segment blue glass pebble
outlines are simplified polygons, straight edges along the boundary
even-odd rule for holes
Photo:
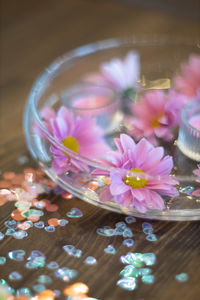
[[[149,242],[153,242],[157,241],[157,238],[155,234],[150,234],[146,236],[146,240],[151,241]]]
[[[194,190],[194,187],[192,186],[187,186],[185,187],[180,189],[179,192],[182,193],[189,195],[191,195]]]
[[[77,276],[77,271],[72,269],[66,268],[68,267],[62,267],[64,268],[60,268],[55,271],[54,275],[58,278],[62,279],[62,280],[67,282],[71,279],[72,279]]]
[[[45,285],[41,284],[36,284],[32,286],[32,289],[37,293],[39,293],[46,289]]]
[[[4,235],[1,231],[0,234],[0,241],[4,239]]]
[[[64,219],[60,219],[59,221],[59,225],[62,226],[66,226],[69,222],[69,221]]]
[[[148,228],[153,229],[153,227],[151,223],[147,222],[143,222],[142,225],[143,230],[144,228]]]
[[[143,260],[146,265],[147,266],[151,266],[155,264],[156,262],[156,255],[153,253],[144,253],[143,256]]]
[[[40,229],[43,228],[45,227],[43,226],[45,226],[43,221],[37,221],[39,222],[35,222],[34,225],[35,227]]]
[[[155,276],[153,275],[146,275],[142,276],[142,282],[148,284],[153,284],[155,280]]]
[[[129,238],[133,237],[133,234],[131,230],[132,229],[126,228],[123,233],[123,237],[131,237]]]
[[[136,218],[131,216],[129,216],[125,218],[126,223],[128,224],[135,223],[136,222]]]
[[[22,261],[24,260],[25,252],[24,250],[18,249],[20,250],[16,250],[8,252],[8,257],[12,260],[18,261]]]
[[[4,224],[7,228],[17,229],[17,222],[14,220],[10,220],[12,221],[5,221]]]
[[[9,228],[8,228],[5,233],[5,235],[10,236],[14,234],[15,233],[15,229]]]
[[[22,239],[28,236],[28,235],[27,231],[23,230],[18,230],[20,231],[16,231],[13,235],[14,238],[17,239]]]
[[[179,282],[186,282],[187,281],[189,277],[187,273],[179,273],[181,274],[177,274],[175,277],[175,279]]]
[[[73,218],[78,218],[83,216],[83,214],[80,209],[76,208],[72,208],[71,211],[66,214],[68,217]]]
[[[49,225],[50,226],[45,226],[44,229],[48,232],[54,232],[55,230],[55,226]]]
[[[134,244],[134,240],[132,239],[126,239],[123,241],[123,245],[125,245],[127,247],[132,247]]]
[[[37,280],[39,282],[37,283],[44,284],[48,284],[52,283],[52,280],[50,276],[44,275],[40,275]]]
[[[32,297],[32,294],[29,288],[21,288],[16,291],[16,296],[24,295],[28,297]]]
[[[51,263],[48,263],[46,267],[49,269],[55,269],[59,268],[59,266],[57,262],[53,261],[49,262]]]
[[[113,256],[116,252],[116,251],[113,245],[108,245],[104,250],[105,253],[109,254],[113,254]]]
[[[55,298],[56,298],[60,297],[61,293],[60,290],[54,290]]]
[[[13,271],[13,272],[9,274],[9,279],[13,281],[17,281],[22,279],[22,275],[19,273],[15,271]]]
[[[96,258],[92,257],[93,256],[88,256],[84,261],[85,264],[90,265],[95,265],[97,262]]]
[[[154,233],[153,232],[153,228],[143,228],[143,232],[147,235]]]

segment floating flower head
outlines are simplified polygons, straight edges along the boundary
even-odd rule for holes
[[[148,138],[152,143],[157,144],[156,137],[161,138],[167,141],[171,140],[173,138],[173,134],[169,131],[179,124],[182,110],[185,105],[186,101],[186,97],[171,90],[167,95],[162,90],[156,90],[154,91],[150,91],[145,93],[137,103],[132,103],[131,108],[133,114],[133,118],[128,118],[127,122],[128,132],[138,140],[144,136]]]
[[[123,60],[116,58],[113,59],[108,62],[102,64],[100,68],[100,74],[96,73],[90,74],[85,79],[92,83],[109,86],[113,88],[125,96],[130,97],[138,87],[138,82],[140,74],[140,63],[139,54],[136,52],[130,51]]]
[[[195,97],[200,93],[200,56],[196,55],[192,55],[189,57],[189,61],[186,65],[186,63],[182,64],[181,68],[182,72],[182,75],[175,77],[174,82],[175,88],[180,92],[184,94],[188,97],[193,99]]]
[[[96,125],[95,119],[88,117],[78,117],[74,116],[73,112],[68,110],[63,106],[58,110],[57,114],[54,114],[53,111],[46,111],[41,113],[44,119],[44,125],[48,131],[57,141],[70,150],[84,157],[92,159],[96,159],[109,150],[109,148],[105,142],[103,138],[103,132],[101,128]],[[55,145],[51,145],[49,150],[53,153],[53,158],[52,167],[58,174],[63,173],[69,170],[76,172],[80,170],[88,170],[88,167],[84,163],[77,159],[73,157],[69,154],[59,149]],[[43,133],[41,137],[44,137]]]
[[[174,185],[178,183],[169,175],[173,167],[173,162],[172,157],[168,156],[163,157],[164,153],[163,147],[155,147],[144,138],[136,144],[135,143],[132,138],[125,134],[121,134],[120,139],[114,139],[119,152],[111,152],[109,156],[110,160],[108,161],[104,160],[105,163],[114,169],[110,172],[104,171],[97,169],[91,174],[96,175],[110,176],[110,184],[102,190],[100,197],[101,201],[110,201],[113,199],[117,203],[124,208],[135,209],[144,214],[149,209],[163,210],[165,207],[164,201],[162,195],[173,197],[177,196],[178,192]]]

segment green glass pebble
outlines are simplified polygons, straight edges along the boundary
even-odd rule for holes
[[[7,285],[7,283],[4,279],[0,279],[0,285]]]
[[[142,276],[142,282],[146,284],[153,284],[155,280],[155,276],[153,275],[146,275]]]
[[[153,271],[149,268],[143,268],[139,269],[140,276],[148,275]]]
[[[39,293],[46,289],[45,285],[41,284],[36,284],[32,286],[32,289],[37,293]]]
[[[179,273],[181,274],[177,274],[175,277],[176,280],[180,282],[186,282],[187,281],[189,277],[187,273]]]
[[[50,277],[46,275],[40,275],[37,280],[39,282],[37,283],[44,284],[48,284],[52,283],[52,281],[51,277]]]
[[[105,253],[115,255],[116,253],[116,251],[113,245],[108,245],[105,249],[104,247],[104,251]]]
[[[17,281],[22,279],[22,275],[19,273],[15,271],[11,272],[9,275],[9,279],[12,281]]]
[[[4,265],[6,262],[6,258],[4,257],[0,257],[0,265]]]
[[[140,271],[135,268],[134,266],[130,265],[126,266],[120,273],[120,275],[123,277],[138,277],[140,275]]]
[[[156,255],[153,253],[144,253],[143,256],[143,260],[146,265],[147,266],[151,266],[155,264],[156,262]]]
[[[17,290],[16,295],[17,296],[24,295],[28,297],[32,297],[32,294],[29,288],[21,288]]]

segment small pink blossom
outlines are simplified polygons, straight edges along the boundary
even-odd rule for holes
[[[196,55],[191,55],[189,58],[189,62],[187,63],[182,64],[181,68],[182,74],[182,75],[175,77],[174,81],[174,85],[177,90],[178,91],[193,99],[193,98],[197,96],[200,91],[200,56]]]
[[[178,195],[178,190],[172,186],[179,183],[173,179],[174,178],[169,175],[173,167],[173,162],[172,157],[168,156],[163,157],[164,153],[163,147],[155,147],[144,138],[136,144],[135,143],[132,138],[125,134],[121,134],[119,139],[115,139],[115,143],[119,151],[120,152],[111,152],[109,156],[111,160],[102,160],[103,163],[114,169],[109,172],[98,169],[93,171],[92,175],[101,175],[110,177],[110,184],[101,191],[100,198],[101,201],[111,201],[112,199],[122,207],[130,209],[135,209],[144,214],[149,209],[163,210],[165,207],[164,201],[161,195],[165,195],[170,197],[174,197]]]
[[[109,149],[103,138],[103,132],[101,128],[96,125],[96,121],[92,118],[87,116],[83,117],[75,117],[72,111],[67,110],[63,105],[58,111],[56,115],[53,110],[43,110],[42,113],[43,120],[43,124],[50,134],[60,143],[67,148],[76,153],[84,157],[91,159],[96,159],[106,153]],[[57,148],[55,145],[51,145],[50,150],[53,155],[53,159],[52,166],[56,173],[60,174],[70,170],[74,172],[77,172],[81,170],[87,170],[88,172],[88,167],[82,162]],[[48,139],[41,131],[37,129],[36,132],[40,134],[43,138]]]
[[[198,179],[199,183],[200,181],[200,164],[197,165],[198,168],[192,172],[198,177]]]
[[[108,62],[102,64],[100,68],[100,73],[89,74],[85,79],[91,83],[109,86],[120,92],[124,92],[130,89],[138,89],[138,82],[140,74],[140,63],[139,54],[136,52],[130,51],[123,60],[118,58],[114,58]]]
[[[131,108],[133,117],[127,119],[127,125],[129,134],[133,136],[138,140],[144,136],[148,138],[153,144],[157,144],[156,137],[161,138],[169,142],[173,137],[171,130],[179,124],[181,117],[181,113],[186,103],[186,99],[184,95],[179,94],[172,90],[167,94],[160,90],[146,92],[137,103],[132,103]]]

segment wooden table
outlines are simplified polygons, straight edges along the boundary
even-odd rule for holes
[[[200,12],[199,1],[174,0],[162,1],[123,1],[61,0],[57,1],[49,0],[38,1],[28,0],[1,0],[1,91],[0,114],[0,171],[15,171],[19,173],[23,167],[35,165],[31,160],[25,166],[19,165],[17,159],[22,155],[27,155],[22,128],[22,115],[25,102],[33,81],[42,70],[56,57],[69,50],[86,43],[107,38],[134,34],[139,35],[152,35],[163,34],[173,36],[198,37],[200,33]],[[78,270],[78,276],[73,282],[80,281],[86,283],[90,289],[89,296],[103,300],[130,299],[143,300],[198,300],[200,293],[199,283],[200,277],[200,249],[199,222],[152,222],[159,241],[152,243],[146,241],[141,226],[143,219],[131,225],[134,235],[135,244],[132,252],[154,252],[157,256],[157,263],[152,269],[156,279],[155,283],[151,285],[139,284],[138,288],[132,292],[126,291],[116,286],[120,270],[124,267],[119,261],[120,256],[128,252],[128,248],[122,245],[122,237],[107,238],[97,235],[96,229],[106,225],[113,227],[116,222],[124,221],[124,216],[108,212],[77,199],[67,201],[58,197],[54,199],[59,203],[59,209],[54,215],[59,218],[66,218],[65,212],[74,207],[79,207],[83,212],[84,216],[79,219],[70,221],[69,226],[57,228],[55,233],[48,233],[43,230],[39,231],[35,228],[29,229],[29,236],[23,240],[17,240],[11,237],[7,237],[0,243],[0,256],[6,256],[8,251],[16,249],[24,249],[29,254],[32,249],[41,250],[46,254],[48,261],[55,260],[61,265]],[[36,278],[41,274],[51,274],[47,269],[42,268],[35,271],[27,270],[22,263],[12,262],[8,258],[6,264],[0,267],[0,277],[7,280],[9,272],[18,270],[24,275],[23,280],[18,282],[9,282],[14,288],[29,287],[36,283]],[[71,244],[83,250],[83,257],[79,259],[68,256],[61,248],[66,244]],[[6,204],[0,208],[0,231],[5,232],[4,221],[8,219],[9,215],[13,208],[12,204]],[[175,273],[188,272],[189,280],[185,283],[179,283],[174,279]],[[83,263],[84,258],[90,255],[96,257],[98,261],[96,266],[88,266]],[[54,281],[49,288],[62,290],[67,284],[53,277]],[[113,244],[118,251],[114,256],[105,254],[103,250],[108,244]],[[50,217],[46,214],[44,220]]]

